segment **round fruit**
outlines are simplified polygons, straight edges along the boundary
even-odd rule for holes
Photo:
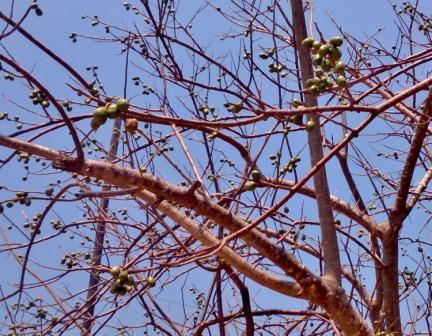
[[[316,85],[312,85],[309,89],[309,93],[315,95],[319,93],[319,87]]]
[[[303,116],[302,114],[299,114],[292,116],[290,119],[291,122],[297,125],[301,124]]]
[[[311,119],[310,119],[306,122],[305,126],[305,130],[308,132],[310,132],[314,129],[315,125],[315,122]]]
[[[317,54],[313,56],[312,59],[312,63],[315,65],[319,65],[322,61],[322,57],[318,54]]]
[[[310,37],[307,38],[302,41],[302,47],[306,49],[307,49],[311,48],[314,42],[314,39]]]
[[[308,88],[313,85],[315,84],[314,78],[310,78],[306,80],[305,83],[305,87]]]
[[[321,62],[320,65],[323,71],[326,72],[330,71],[332,67],[332,65],[330,61],[328,59],[324,58]]]
[[[121,98],[116,101],[117,109],[120,112],[124,112],[128,110],[129,106],[129,102],[128,100],[124,98]]]
[[[124,286],[120,286],[122,287],[117,287],[117,294],[122,296],[126,294],[127,292],[127,288]]]
[[[114,277],[118,277],[121,271],[121,268],[119,266],[115,266],[110,269],[110,274]]]
[[[125,124],[125,129],[127,132],[132,133],[138,129],[138,123],[137,119],[133,118],[128,118],[130,119],[126,119]]]
[[[334,67],[334,71],[339,74],[343,73],[345,69],[345,65],[342,61],[338,61],[335,65]]]
[[[336,79],[336,84],[340,87],[346,87],[347,83],[347,81],[345,77],[341,75],[339,75]]]
[[[115,283],[111,285],[110,289],[110,293],[113,294],[117,294],[117,286]]]
[[[148,286],[151,288],[155,286],[156,284],[156,279],[152,276],[148,276],[146,281]]]
[[[333,61],[337,61],[341,58],[342,54],[341,50],[339,49],[341,48],[334,47],[330,49],[330,57]]]
[[[343,43],[343,39],[341,37],[337,36],[330,38],[330,43],[336,47],[340,47]]]
[[[253,191],[257,186],[257,183],[254,181],[247,181],[244,186],[245,190],[249,191]]]
[[[118,275],[118,279],[123,283],[127,282],[129,275],[127,271],[121,271]]]
[[[254,181],[258,181],[260,179],[261,175],[261,174],[260,170],[256,169],[254,169],[253,171],[252,169],[251,176]]]
[[[108,118],[112,119],[116,119],[119,115],[120,113],[116,104],[110,104],[107,108],[107,114]]]
[[[93,120],[95,120],[95,123],[99,125],[99,126],[105,123],[107,119],[107,109],[104,107],[98,107],[93,113]]]
[[[293,99],[291,102],[292,105],[297,108],[297,107],[302,106],[304,106],[303,102],[297,99]],[[307,88],[307,84],[310,79],[309,78],[306,82],[306,86]]]
[[[312,45],[312,47],[314,51],[318,51],[321,46],[321,43],[318,41],[314,41]]]
[[[238,102],[234,104],[230,104],[227,109],[229,112],[233,113],[237,113],[241,111],[242,109],[242,102]]]
[[[134,285],[135,281],[134,282],[134,277],[132,275],[128,275],[127,284],[127,285],[132,286]]]
[[[54,191],[54,189],[52,188],[48,188],[45,190],[45,194],[50,197],[51,196],[53,195]]]
[[[330,49],[330,46],[328,45],[323,45],[319,48],[318,53],[321,57],[322,57],[326,56]]]

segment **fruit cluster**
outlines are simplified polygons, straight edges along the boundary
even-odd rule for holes
[[[109,291],[113,294],[125,295],[126,293],[132,289],[135,282],[133,276],[129,274],[126,270],[122,270],[120,266],[115,266],[110,269],[110,273],[113,277],[115,279]]]
[[[323,42],[315,40],[310,37],[307,38],[302,41],[302,47],[308,50],[312,53],[312,62],[315,67],[315,77],[307,79],[305,82],[305,86],[309,93],[316,95],[320,94],[333,87],[334,84],[332,80],[328,75],[333,72],[337,86],[343,88],[347,86],[347,81],[344,75],[345,65],[340,59],[342,55],[340,47],[343,43],[343,39],[338,36],[330,38],[329,42]]]
[[[42,107],[47,108],[51,105],[50,104],[45,94],[45,93],[38,89],[34,89],[36,90],[32,90],[29,96],[30,99],[32,99],[33,104],[36,105],[40,104]]]
[[[91,123],[92,130],[96,130],[106,122],[108,118],[111,119],[115,119],[119,117],[121,113],[123,113],[127,111],[129,107],[129,101],[123,98],[119,98],[115,103],[107,104],[106,106],[102,106],[95,109],[93,113],[93,117]]]

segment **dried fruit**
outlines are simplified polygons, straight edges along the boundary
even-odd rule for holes
[[[125,122],[125,130],[130,133],[131,133],[135,132],[138,128],[138,123],[137,119],[133,118],[127,118]]]

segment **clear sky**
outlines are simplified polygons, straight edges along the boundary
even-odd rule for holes
[[[77,43],[72,43],[68,37],[72,31],[80,35],[103,36],[103,25],[92,28],[88,19],[82,20],[81,15],[91,16],[98,15],[99,19],[124,28],[134,29],[135,18],[131,13],[124,10],[123,1],[105,0],[39,0],[38,3],[45,14],[41,17],[31,15],[23,25],[32,35],[85,75],[87,79],[91,79],[91,73],[85,70],[88,66],[97,65],[106,90],[112,96],[123,96],[125,55],[120,53],[120,48],[102,40],[94,40],[78,37]],[[389,2],[382,0],[313,0],[313,19],[317,21],[325,36],[337,35],[339,28],[362,41],[376,35],[389,48],[394,44],[395,36],[394,16]],[[75,97],[64,83],[72,81],[69,76],[30,44],[17,35],[0,42],[0,52],[8,52],[25,68],[29,70],[60,99]],[[209,44],[209,53],[225,52],[238,43],[228,41],[224,44],[219,42],[220,34],[227,29],[220,19],[210,11],[206,9],[201,17],[194,22],[193,32],[198,39]],[[12,85],[0,79],[0,111],[8,111],[11,116],[19,116],[25,121],[31,123],[40,120],[39,116],[28,114],[15,103],[27,99],[29,90],[21,85]],[[269,295],[268,291],[260,289],[253,284],[249,284],[255,299],[260,302],[261,306],[270,308],[291,306],[292,302],[279,295]],[[16,166],[16,169],[2,169],[0,177],[0,186],[5,180],[19,188],[28,186],[21,181],[24,172],[22,166]],[[174,315],[181,302],[175,296],[179,288],[171,286],[158,295],[167,303],[168,308]],[[192,17],[196,8],[200,6],[201,1],[183,0],[179,2],[178,15],[186,20]],[[53,143],[53,138],[49,137],[42,138],[39,143],[53,146],[58,149],[66,149],[71,147],[71,141],[66,141],[65,133],[59,132]],[[0,217],[0,224],[4,223],[25,221],[33,212],[24,213],[18,208],[14,208],[8,217]],[[55,249],[69,251],[78,248],[81,238],[76,234],[74,239],[55,242]],[[153,100],[138,96],[138,90],[129,83],[127,95],[134,104],[151,105]],[[58,264],[61,256],[55,255],[41,247],[34,249],[35,257],[42,258],[47,264],[51,261]],[[190,282],[204,290],[209,285],[210,277],[197,272],[192,274]],[[344,184],[330,172],[330,179],[333,186],[332,193],[343,196],[347,195]],[[59,217],[66,218],[75,215],[76,208],[66,206],[48,218],[47,226],[50,220]],[[44,188],[53,181],[53,177],[42,174],[32,181],[34,188]],[[72,287],[82,288],[82,281],[87,282],[87,274],[70,276]],[[0,123],[0,134],[15,132],[15,123]],[[1,285],[18,277],[17,268],[13,270],[0,280]],[[16,17],[19,17],[28,1],[20,0],[16,1]],[[74,109],[73,115],[90,114],[93,108],[84,106],[79,109]],[[134,63],[129,70],[129,77],[140,74],[139,65]],[[99,132],[98,137],[109,139],[111,131],[107,128]],[[8,12],[10,1],[0,1],[0,11]],[[211,1],[220,7],[230,6],[229,1]],[[0,263],[8,259],[10,255],[0,254]],[[0,159],[10,152],[0,148]],[[424,2],[424,6],[432,13],[432,4]],[[295,207],[308,209],[308,205],[298,203]],[[5,191],[0,191],[0,200],[6,197]],[[186,65],[189,61],[186,57],[180,61]],[[22,236],[16,231],[16,239],[21,240]],[[387,163],[383,163],[383,168],[391,170]],[[149,78],[148,85],[154,84],[153,79]],[[65,175],[55,175],[55,179],[65,177]],[[38,204],[31,211],[37,212]],[[333,24],[332,19],[337,22],[338,27]],[[177,183],[176,177],[172,177],[173,182]],[[90,251],[90,245],[84,246]],[[333,161],[329,166],[331,171]]]

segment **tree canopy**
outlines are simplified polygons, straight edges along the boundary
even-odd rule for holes
[[[0,69],[2,73],[0,104],[0,299],[3,319],[0,325],[1,335],[371,335],[389,336],[431,334],[432,286],[430,181],[432,174],[429,140],[432,109],[432,6],[427,0],[379,4],[364,18],[357,2],[327,5],[325,1],[262,1],[244,0],[208,1],[164,0],[71,2],[5,0],[0,5]],[[375,28],[374,18],[381,17],[386,26]],[[365,26],[358,30],[349,21],[361,20]]]

